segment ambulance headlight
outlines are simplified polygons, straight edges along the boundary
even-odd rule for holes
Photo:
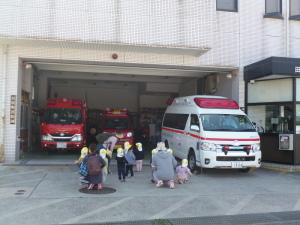
[[[78,142],[83,140],[83,136],[79,134],[75,135],[74,136],[71,140],[72,141]]]
[[[128,132],[127,135],[127,137],[133,137],[133,132]]]
[[[46,134],[47,135],[42,135],[41,138],[42,141],[53,141],[53,139],[50,135]]]
[[[255,152],[256,151],[260,151],[260,144],[259,143],[255,143],[252,147],[253,151]]]
[[[201,148],[202,150],[215,151],[217,150],[217,146],[216,145],[212,143],[202,142],[201,144]]]

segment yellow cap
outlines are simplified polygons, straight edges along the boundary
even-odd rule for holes
[[[174,152],[170,149],[167,149],[167,153],[168,152],[172,154]]]
[[[141,147],[142,145],[143,144],[139,142],[137,143],[136,144],[137,147]]]
[[[188,160],[186,159],[182,159],[182,167],[186,167],[188,164]]]
[[[88,153],[88,148],[87,147],[83,147],[81,151],[81,155],[87,155]]]
[[[155,149],[152,150],[152,155],[155,155],[157,152],[157,150]]]
[[[119,153],[123,153],[124,152],[123,148],[118,148],[117,151]]]

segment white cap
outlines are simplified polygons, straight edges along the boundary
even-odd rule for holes
[[[124,155],[124,150],[122,148],[118,148],[117,151],[117,157],[123,157]]]
[[[157,144],[157,148],[155,148],[159,151],[162,150],[166,150],[164,142],[158,142]]]
[[[106,158],[106,150],[105,149],[101,149],[100,151],[100,155],[102,158]]]

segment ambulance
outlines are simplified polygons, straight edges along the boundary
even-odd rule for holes
[[[193,171],[199,167],[205,168],[238,169],[242,172],[247,172],[253,167],[260,167],[261,161],[260,138],[254,126],[245,113],[240,109],[238,104],[233,100],[220,96],[198,95],[193,96],[179,97],[167,101],[169,105],[167,108],[163,119],[161,140],[165,142],[166,147],[172,149],[174,156],[183,159],[188,159],[189,168]]]

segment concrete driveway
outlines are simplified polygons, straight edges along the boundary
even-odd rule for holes
[[[104,190],[116,190],[112,193],[83,193],[78,190],[85,190],[86,185],[79,185],[77,169],[73,162],[78,156],[65,156],[66,158],[58,160],[55,155],[46,159],[40,159],[36,157],[25,159],[12,164],[0,164],[0,224],[31,224],[86,224],[90,223],[97,224],[142,224],[201,224],[222,224],[276,224],[300,224],[300,172],[289,172],[259,168],[247,173],[243,173],[233,170],[204,169],[202,174],[193,175],[188,184],[176,184],[173,190],[166,187],[156,188],[150,182],[150,171],[148,158],[144,162],[143,172],[135,174],[134,178],[128,178],[126,182],[118,182],[115,160],[112,161],[111,167],[113,174],[109,175]],[[282,220],[279,216],[275,217],[273,213],[289,214],[289,220]]]

